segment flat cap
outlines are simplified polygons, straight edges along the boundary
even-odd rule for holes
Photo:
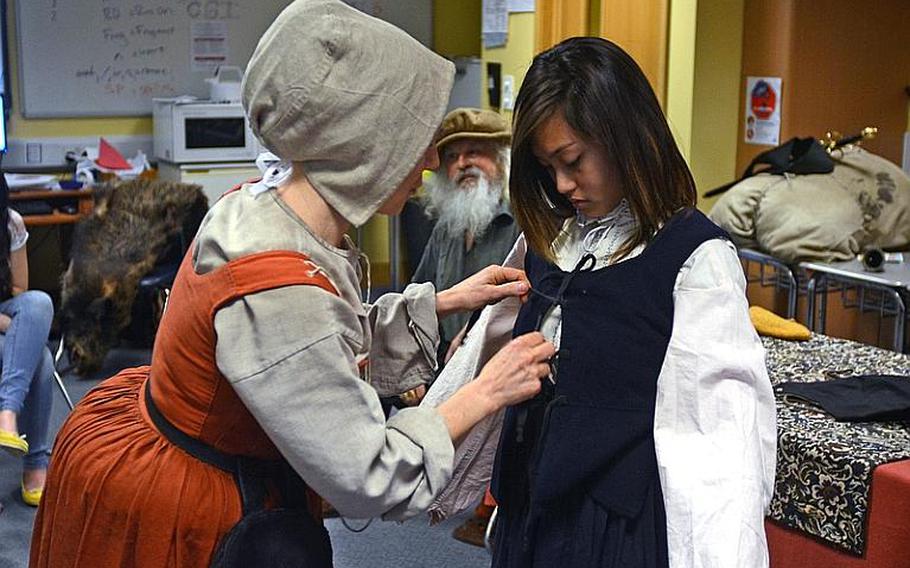
[[[511,138],[511,133],[509,124],[504,117],[495,111],[472,108],[459,108],[451,111],[443,119],[439,138],[437,144],[437,148],[441,148],[446,144],[462,139],[480,139],[497,140],[507,144]]]

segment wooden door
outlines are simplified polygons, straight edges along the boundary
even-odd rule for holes
[[[590,28],[590,5],[588,0],[536,0],[536,53],[541,52],[570,37],[588,35]]]
[[[645,73],[662,105],[666,99],[667,52],[669,17],[669,0],[601,0],[599,28],[601,36],[618,44],[632,56]]]

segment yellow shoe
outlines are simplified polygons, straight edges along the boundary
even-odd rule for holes
[[[29,448],[28,444],[23,437],[9,431],[4,430],[0,430],[0,449],[4,450],[9,453],[17,457],[22,457],[27,453]]]
[[[26,489],[24,482],[21,485],[21,496],[23,501],[28,505],[34,507],[38,507],[43,494],[43,488],[44,487],[30,490]]]

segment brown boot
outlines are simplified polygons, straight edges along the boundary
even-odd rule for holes
[[[488,521],[490,519],[480,517],[475,514],[461,525],[454,529],[452,534],[455,539],[465,543],[480,547],[484,547],[484,539]]]

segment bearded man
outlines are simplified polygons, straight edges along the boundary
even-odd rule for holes
[[[520,231],[512,216],[506,195],[508,184],[510,129],[507,121],[495,111],[459,107],[444,117],[437,145],[441,165],[425,182],[424,203],[430,216],[436,218],[436,223],[412,280],[416,283],[433,282],[437,290],[445,289],[488,265],[501,263],[511,249]],[[440,320],[439,362],[443,363],[449,346],[467,322],[471,314],[456,314]]]

